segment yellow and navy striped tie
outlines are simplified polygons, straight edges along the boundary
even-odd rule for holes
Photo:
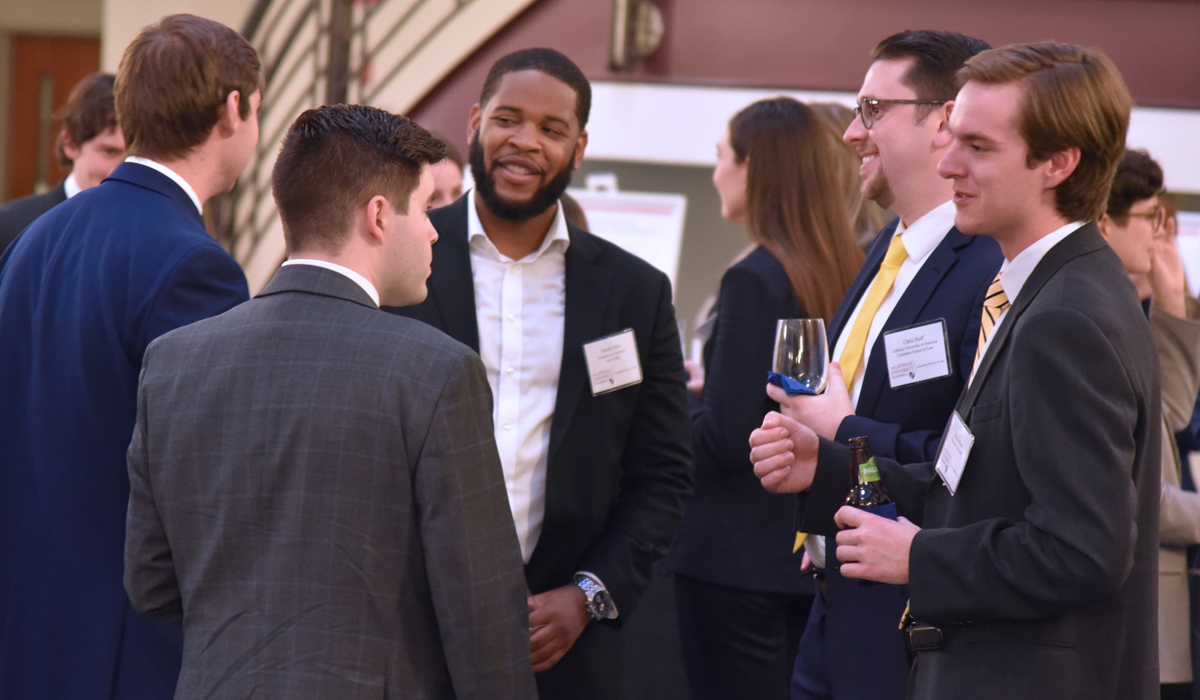
[[[1009,301],[1000,282],[1000,273],[997,274],[987,291],[982,313],[980,334],[972,371],[972,377],[978,368],[987,339],[991,336],[996,323],[1002,314],[1010,305]]]

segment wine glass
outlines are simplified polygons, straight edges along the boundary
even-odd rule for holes
[[[799,389],[788,393],[820,394],[825,388],[828,363],[828,349],[823,318],[811,319],[782,319],[777,322],[773,371],[794,381]]]

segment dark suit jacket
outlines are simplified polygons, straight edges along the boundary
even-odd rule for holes
[[[750,433],[761,424],[764,414],[779,407],[765,395],[766,377],[772,366],[776,320],[806,316],[796,301],[786,271],[767,249],[759,247],[725,272],[716,302],[716,317],[711,336],[704,349],[706,374],[702,402],[694,408],[692,419],[695,472],[694,488],[668,562],[674,572],[719,585],[746,590],[812,595],[812,579],[801,574],[801,557],[792,553],[795,499],[766,492],[753,472],[747,442]]]
[[[956,405],[975,438],[957,493],[952,496],[928,463],[907,465],[880,459],[883,482],[904,514],[924,528],[913,541],[909,558],[911,610],[915,618],[943,627],[944,649],[919,654],[910,677],[911,698],[1137,699],[1158,697],[1156,613],[1159,482],[1159,389],[1155,346],[1125,269],[1091,223],[1054,246],[1034,270],[992,341],[972,383]],[[847,448],[822,440],[812,499],[828,499],[826,474],[846,471]]]
[[[125,584],[136,609],[184,626],[184,658],[176,698],[249,698],[261,692],[277,697],[519,699],[537,697],[529,660],[528,621],[521,559],[492,430],[490,392],[480,358],[467,348],[423,324],[381,313],[360,286],[339,273],[313,266],[283,267],[256,299],[217,317],[168,333],[151,345],[144,360],[138,399],[138,419],[129,451],[130,494]]]
[[[25,228],[40,216],[62,202],[66,201],[65,181],[46,192],[27,196],[0,205],[0,255],[8,247]]]
[[[844,418],[834,439],[841,445],[858,436],[868,435],[874,454],[906,461],[934,460],[944,426],[970,375],[977,345],[983,297],[1003,258],[996,241],[986,236],[966,236],[953,227],[933,250],[892,311],[870,352],[855,415]],[[830,567],[823,587],[825,617],[823,642],[834,696],[842,700],[860,699],[883,700],[902,697],[909,668],[897,622],[904,609],[907,593],[900,587],[869,585],[846,579]],[[892,389],[889,383],[883,333],[941,319],[945,320],[953,373],[946,377]],[[874,279],[897,227],[898,219],[883,229],[869,250],[867,260],[831,322],[828,335],[831,352],[853,310]],[[832,517],[832,512],[808,502],[805,494],[800,496],[799,530],[805,531]],[[833,476],[841,479],[830,487],[844,496],[852,486],[846,465]],[[861,659],[872,658],[872,663],[864,667]],[[842,501],[828,504],[835,509]]]
[[[565,300],[563,356],[549,446],[543,528],[525,572],[531,592],[537,593],[569,584],[577,570],[597,574],[611,593],[621,615],[615,623],[591,624],[558,665],[538,677],[541,698],[619,697],[620,647],[614,628],[635,611],[639,597],[649,583],[654,562],[660,558],[673,537],[689,486],[690,436],[680,344],[668,277],[637,257],[574,226],[569,226],[570,244],[565,253]],[[417,306],[388,310],[424,321],[478,351],[479,341],[467,232],[467,202],[465,198],[429,214],[440,236],[434,250],[428,300]],[[644,378],[641,384],[598,396],[592,396],[582,344],[633,327]]]
[[[985,236],[968,236],[952,228],[929,256],[889,316],[870,353],[855,414],[842,420],[834,440],[845,445],[854,437],[867,436],[874,454],[904,462],[924,462],[935,458],[945,424],[970,375],[977,346],[983,300],[987,288],[1004,259],[995,240]],[[889,384],[884,339],[884,333],[944,318],[952,363],[950,376],[892,389]],[[898,223],[898,218],[885,227],[871,246],[866,261],[831,322],[827,333],[831,354],[847,320],[877,274]],[[807,503],[806,495],[800,495],[799,531],[820,533],[819,524],[831,521],[834,512]],[[848,468],[841,473],[843,499],[851,486]]]
[[[170,697],[174,690],[181,650],[179,628],[147,619],[132,610],[122,585],[125,515],[130,494],[124,456],[134,427],[138,371],[147,344],[167,331],[226,310],[249,296],[240,266],[206,233],[199,213],[185,193],[166,176],[138,164],[122,164],[100,186],[84,191],[35,221],[0,260],[0,477],[0,595],[0,698]]]

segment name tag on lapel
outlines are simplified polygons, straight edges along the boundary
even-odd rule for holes
[[[643,376],[635,338],[634,330],[631,328],[583,345],[593,395],[600,395],[643,382]]]
[[[945,319],[939,319],[932,322],[895,330],[884,334],[885,353],[888,369],[890,388],[895,389],[908,385],[945,377],[951,375],[951,364]]]
[[[956,410],[950,418],[936,463],[935,468],[952,495],[956,492],[958,486],[973,444],[974,437]]]

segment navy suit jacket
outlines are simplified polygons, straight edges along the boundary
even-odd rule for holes
[[[618,607],[618,626],[635,610],[639,597],[649,584],[654,562],[662,556],[674,535],[690,485],[690,433],[681,349],[668,278],[643,260],[606,241],[568,223],[570,242],[565,254],[565,298],[562,364],[549,444],[543,528],[525,572],[533,594],[570,584],[575,571],[591,571],[603,581]],[[429,213],[440,237],[434,248],[428,298],[417,306],[385,309],[426,322],[478,352],[479,339],[467,226],[467,194],[455,203]],[[619,672],[620,648],[613,623],[590,624],[557,666],[537,676],[542,699],[619,697],[623,687]],[[596,396],[592,395],[582,344],[633,327],[644,378],[643,383]]]
[[[934,458],[945,424],[969,377],[977,345],[983,300],[987,287],[1004,259],[996,242],[987,236],[966,236],[953,227],[930,254],[890,314],[870,353],[855,414],[841,421],[835,440],[843,445],[856,436],[868,436],[874,454],[904,461],[926,461]],[[902,587],[869,585],[847,580],[832,568],[826,572],[824,642],[829,680],[838,700],[885,700],[904,697],[907,663],[897,624],[907,596]],[[950,376],[893,389],[889,384],[883,333],[944,318],[952,364]],[[830,527],[833,512],[842,504],[851,484],[847,467],[829,473],[828,499],[815,498],[812,491],[800,495],[799,530],[832,536],[837,530]],[[894,221],[880,233],[869,252],[867,261],[832,321],[828,338],[832,349],[857,303],[875,278],[898,223]],[[863,668],[861,658],[872,658],[872,664]]]
[[[64,182],[46,192],[27,196],[0,205],[0,255],[26,227],[44,213],[67,199]]]
[[[763,391],[773,358],[776,320],[807,316],[797,302],[785,269],[767,249],[760,246],[727,270],[721,282],[712,334],[704,348],[706,374],[702,401],[694,401],[692,420],[695,463],[694,489],[668,563],[674,572],[714,584],[745,590],[812,595],[812,580],[801,573],[801,557],[792,553],[795,504],[792,497],[766,492],[754,474],[747,443],[751,431],[760,426],[766,413],[779,407]]]
[[[129,497],[126,454],[135,423],[137,383],[144,350],[153,339],[171,329],[223,312],[249,297],[244,275],[234,260],[207,234],[197,208],[177,184],[149,167],[125,162],[99,186],[83,192],[35,221],[0,260],[0,472],[0,635],[0,698],[171,698],[174,692],[181,652],[179,627],[143,618],[131,608],[122,584],[125,518]]]

